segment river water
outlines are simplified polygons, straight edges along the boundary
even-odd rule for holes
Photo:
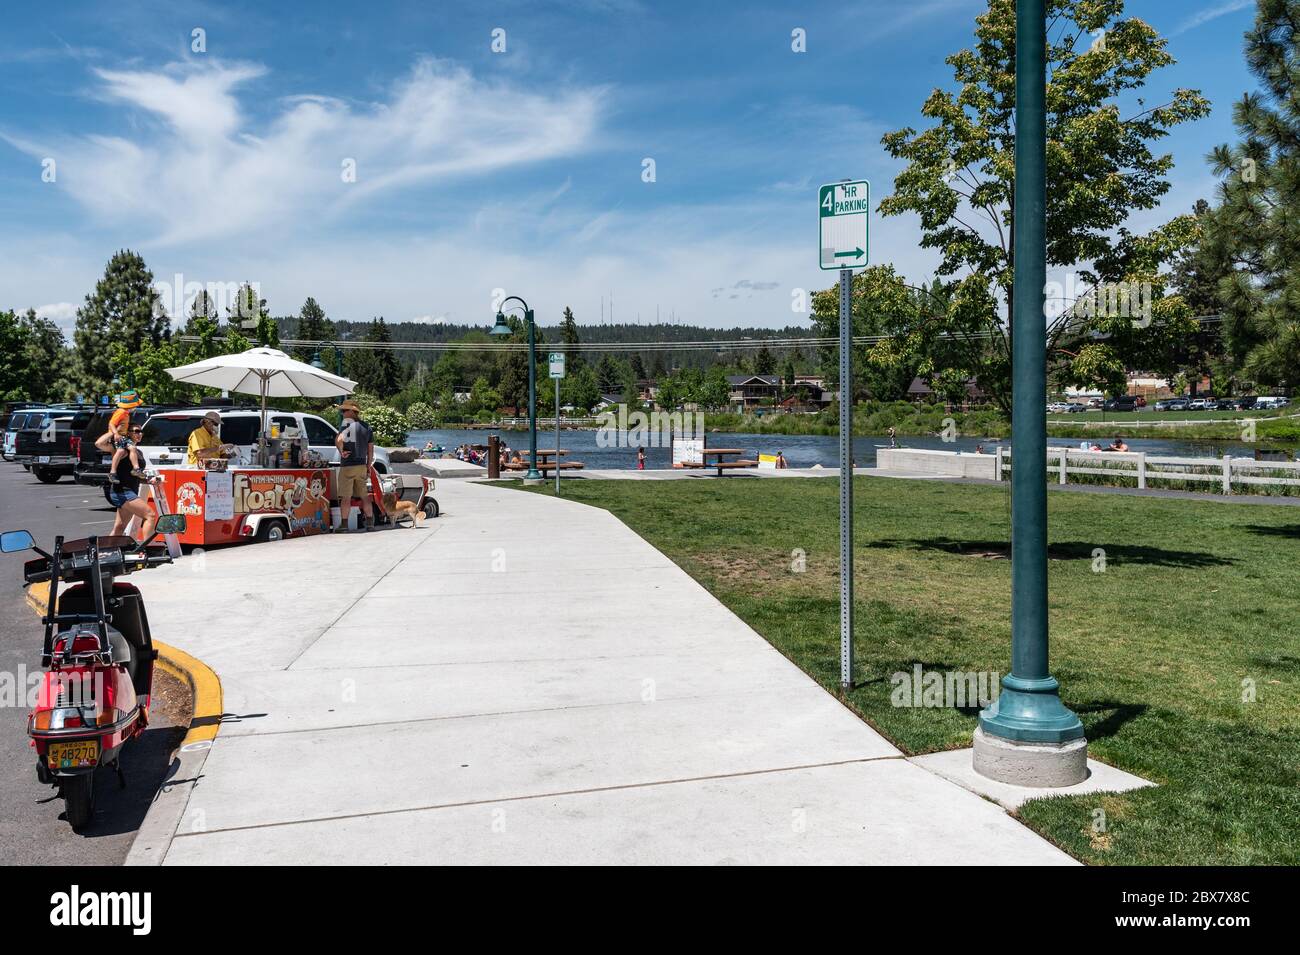
[[[712,432],[707,434],[708,446],[743,449],[746,458],[756,459],[758,454],[783,452],[791,468],[819,466],[838,467],[838,436],[783,435]],[[602,433],[596,430],[562,430],[560,447],[571,452],[567,459],[581,462],[589,469],[636,468],[636,445],[602,447]],[[1218,457],[1228,453],[1238,456],[1252,457],[1257,445],[1214,440],[1188,441],[1126,437],[1130,450],[1170,456]],[[490,430],[435,429],[409,432],[406,445],[422,449],[428,441],[451,450],[463,443],[486,444]],[[1010,448],[1010,439],[961,437],[947,443],[939,437],[911,436],[897,438],[898,447],[973,452],[980,443],[990,454],[998,444]],[[857,436],[853,442],[855,461],[859,467],[875,467],[877,447],[890,445],[885,436]],[[669,447],[646,447],[647,468],[667,468],[672,465]],[[495,431],[511,448],[527,450],[528,431]],[[538,447],[543,450],[555,448],[555,432],[538,430]],[[1082,438],[1048,438],[1049,447],[1078,447]],[[1098,436],[1092,440],[1106,447],[1113,436]]]

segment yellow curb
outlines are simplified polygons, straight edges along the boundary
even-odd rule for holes
[[[192,694],[192,714],[187,735],[181,745],[215,739],[219,728],[223,699],[219,678],[206,664],[181,650],[155,640],[154,645],[159,655],[157,662],[160,669],[190,686]],[[49,582],[30,584],[26,596],[27,603],[42,616],[46,613],[50,588]]]
[[[217,736],[221,719],[223,699],[220,681],[214,671],[200,660],[179,649],[155,640],[154,645],[159,654],[157,663],[161,669],[190,686],[192,693],[192,714],[187,735],[182,742],[182,746],[201,741],[210,741]]]

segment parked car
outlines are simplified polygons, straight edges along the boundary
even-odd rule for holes
[[[14,460],[16,435],[31,421],[39,421],[44,416],[49,407],[42,405],[37,406],[25,406],[17,408],[7,415],[4,430],[2,452],[3,458],[6,462]]]
[[[1254,408],[1258,399],[1257,396],[1243,396],[1234,400],[1234,410],[1250,410]]]
[[[1084,403],[1072,402],[1065,406],[1064,411],[1068,413],[1081,413],[1087,411],[1088,407]]]
[[[1219,411],[1232,411],[1238,409],[1238,399],[1217,399],[1214,404],[1214,410]]]
[[[1088,399],[1087,406],[1090,409],[1101,409],[1104,403],[1103,399],[1098,397],[1093,397]]]
[[[76,444],[78,460],[74,468],[74,479],[79,483],[95,486],[105,486],[108,482],[108,474],[112,453],[106,454],[95,446],[95,441],[107,432],[110,418],[115,411],[114,407],[102,406],[93,413]],[[142,426],[151,415],[175,408],[176,406],[143,405],[130,411],[130,424]]]
[[[1069,410],[1069,404],[1062,401],[1048,403],[1046,410],[1050,413],[1063,413]]]
[[[34,476],[43,483],[54,483],[64,476],[73,474],[77,460],[77,453],[74,447],[94,411],[88,408],[76,410],[62,410],[50,409],[33,422],[30,415],[28,425],[15,434],[14,459],[26,465]]]
[[[1135,396],[1129,395],[1125,395],[1105,400],[1103,408],[1107,411],[1131,412],[1136,410],[1137,406],[1137,400]]]
[[[1188,402],[1188,410],[1196,411],[1197,410],[1213,410],[1218,400],[1211,396],[1209,397],[1200,397],[1192,399]]]
[[[148,466],[183,466],[186,461],[189,435],[198,427],[201,417],[212,409],[221,413],[222,422],[219,434],[221,441],[239,447],[239,461],[248,464],[254,461],[261,414],[259,409],[243,407],[238,409],[200,407],[171,410],[153,414],[145,423],[139,448]],[[302,412],[289,412],[267,409],[267,425],[298,428],[307,435],[309,446],[328,462],[338,464],[339,455],[335,441],[337,429],[320,417]],[[376,445],[374,466],[377,472],[383,475],[392,472],[388,452]]]
[[[1283,396],[1264,396],[1257,398],[1253,406],[1257,410],[1274,410],[1286,407],[1290,403],[1290,399]]]

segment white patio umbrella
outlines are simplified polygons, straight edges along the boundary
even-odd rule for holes
[[[266,432],[267,397],[326,397],[351,394],[357,386],[357,382],[330,373],[292,358],[281,351],[267,347],[255,347],[241,353],[220,355],[187,365],[165,369],[175,380],[245,394],[258,394],[261,398],[261,431]]]

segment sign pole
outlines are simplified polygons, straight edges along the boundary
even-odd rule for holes
[[[560,494],[560,389],[560,380],[557,376],[554,380],[555,386],[555,444],[556,448],[555,465],[555,491],[557,498]]]
[[[841,685],[846,691],[853,686],[853,535],[853,501],[852,416],[853,394],[851,351],[852,343],[850,305],[851,269],[842,269],[839,273],[840,362],[839,367],[840,491]]]
[[[852,268],[866,265],[868,260],[870,184],[867,180],[845,180],[820,186],[818,191],[819,221],[819,269],[839,271],[839,314],[840,348],[839,383],[840,484],[841,686],[844,690],[852,689],[854,664],[853,549],[853,488],[852,418],[853,400],[851,290]]]
[[[566,361],[566,352],[553,352],[548,355],[549,374],[555,383],[555,491],[557,498],[560,493],[560,462],[560,380],[565,377]]]
[[[853,400],[851,290],[852,268],[866,265],[868,259],[870,184],[867,180],[846,180],[820,186],[818,191],[819,221],[819,269],[839,271],[839,319],[840,341],[839,386],[840,479],[841,686],[845,691],[853,687],[853,644],[854,622],[853,593],[853,491],[852,418]]]

